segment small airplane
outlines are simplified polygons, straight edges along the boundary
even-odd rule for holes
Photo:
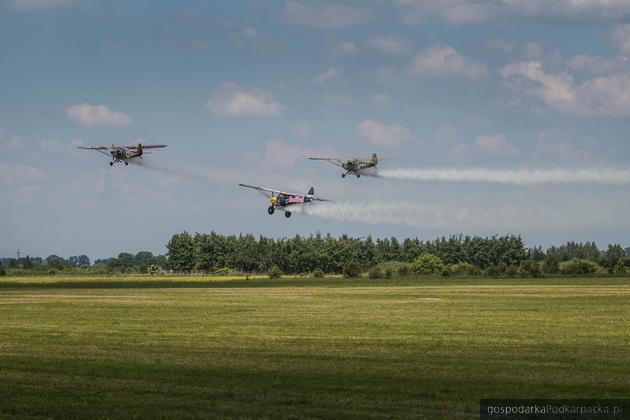
[[[287,208],[294,205],[305,204],[314,201],[332,201],[327,199],[319,198],[314,196],[314,187],[311,187],[306,195],[297,193],[293,193],[244,184],[239,184],[239,186],[251,188],[259,192],[269,199],[271,204],[267,210],[269,215],[274,214],[276,208],[284,210],[284,214],[288,219],[291,215],[291,212],[287,210]]]
[[[144,152],[145,149],[163,148],[168,146],[159,144],[155,145],[149,145],[151,144],[144,145],[140,143],[136,145],[126,146],[117,146],[113,145],[107,146],[78,146],[79,149],[90,150],[95,150],[108,156],[111,156],[112,160],[109,164],[112,166],[117,162],[121,162],[128,166],[128,160],[139,157],[150,152]]]
[[[349,174],[354,174],[358,179],[361,175],[376,176],[376,167],[379,161],[377,154],[373,152],[371,159],[366,159],[352,158],[344,161],[344,159],[340,158],[314,157],[309,157],[308,160],[321,160],[326,161],[346,170],[346,173],[340,174],[343,179]]]

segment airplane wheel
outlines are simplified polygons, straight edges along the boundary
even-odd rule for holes
[[[125,165],[128,166],[128,162],[125,162]]]
[[[113,162],[110,162],[109,165],[112,166],[113,166]]]
[[[268,211],[268,214],[271,215],[273,214],[275,210],[274,206],[270,206],[267,211]]]
[[[357,178],[360,178],[360,174],[357,174]]]
[[[341,174],[341,177],[344,178],[345,178],[346,174]]]
[[[292,216],[291,215],[292,213],[288,211],[285,211],[284,215],[288,218]]]

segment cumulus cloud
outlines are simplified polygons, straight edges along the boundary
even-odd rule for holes
[[[334,67],[332,67],[324,72],[316,75],[313,80],[315,84],[320,86],[324,86],[337,80],[341,79],[343,75],[342,71],[339,70]]]
[[[624,24],[616,26],[612,34],[611,39],[613,46],[618,49],[621,53],[630,55],[630,24]]]
[[[467,58],[463,56],[453,48],[448,46],[432,46],[418,52],[409,68],[409,74],[414,77],[442,77],[446,76],[457,77],[462,77],[470,79],[478,79],[486,74],[487,70],[485,65],[473,62]]]
[[[412,46],[408,40],[394,35],[382,35],[384,36],[379,36],[368,39],[365,43],[367,47],[388,55],[404,55],[408,53]]]
[[[355,26],[366,22],[371,19],[372,15],[369,11],[357,7],[341,4],[329,4],[320,2],[300,3],[293,1],[286,1],[281,16],[285,21],[290,23],[318,28],[345,28]]]
[[[354,55],[358,54],[359,50],[355,43],[348,41],[343,41],[336,46],[335,49],[338,53],[343,54],[350,55]]]
[[[49,175],[33,166],[0,162],[0,181],[6,185],[20,185],[45,181],[49,179]]]
[[[395,0],[402,11],[406,23],[415,23],[427,17],[436,16],[452,24],[477,23],[496,18],[525,18],[551,20],[584,21],[602,21],[619,20],[630,15],[630,3],[626,0],[533,0],[523,1],[507,0],[489,1],[467,0]]]
[[[66,108],[66,113],[69,119],[85,127],[110,127],[115,128],[128,126],[133,124],[132,118],[123,113],[110,110],[106,105],[92,105],[88,103],[83,103]]]
[[[520,153],[518,148],[508,142],[504,135],[500,134],[493,135],[484,135],[476,137],[474,144],[474,151],[480,154],[497,157],[512,157],[516,156]]]
[[[498,38],[494,38],[486,42],[486,47],[491,50],[500,51],[507,54],[513,52],[515,48],[515,43],[509,43],[502,39]]]
[[[274,101],[272,96],[267,92],[257,88],[246,89],[233,82],[225,82],[220,90],[211,96],[207,103],[210,114],[217,116],[228,116],[232,117],[243,116],[252,116],[275,117],[283,115],[283,107],[278,102]]]
[[[596,116],[619,118],[630,116],[630,74],[616,74],[598,77],[577,84],[571,75],[566,72],[555,74],[545,73],[540,61],[511,63],[498,70],[506,86],[517,94],[540,101],[548,108],[567,115]]]
[[[19,149],[23,141],[21,137],[14,135],[8,131],[0,128],[0,150],[6,151],[11,150],[15,150]]]
[[[411,139],[412,137],[411,133],[405,128],[399,125],[386,125],[376,120],[369,118],[362,120],[358,125],[358,132],[360,137],[369,140],[374,144],[383,147],[387,147],[396,146]]]
[[[29,11],[49,9],[51,8],[66,7],[74,4],[76,0],[9,0],[8,4],[12,9],[22,11]]]
[[[376,93],[371,95],[370,99],[372,104],[379,108],[384,109],[390,108],[392,104],[392,100],[391,99],[388,95],[380,93]]]
[[[579,72],[597,75],[598,74],[606,74],[619,72],[627,70],[629,67],[628,61],[620,57],[612,58],[594,56],[588,55],[580,54],[569,58],[566,62],[567,67],[574,71]]]

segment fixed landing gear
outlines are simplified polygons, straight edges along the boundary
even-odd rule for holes
[[[357,178],[360,178],[360,174],[356,174]]]
[[[269,215],[275,214],[274,213],[275,209],[274,206],[270,206],[267,210]]]
[[[115,162],[109,162],[109,165],[112,166],[113,166],[113,163]]]
[[[285,211],[284,215],[285,215],[286,218],[292,217],[291,216],[292,213],[288,211]]]
[[[127,161],[124,162],[126,167],[127,165],[128,167],[128,162]]]
[[[345,172],[344,174],[341,174],[342,179],[343,178],[347,177],[346,176]]]

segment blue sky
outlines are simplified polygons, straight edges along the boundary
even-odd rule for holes
[[[279,237],[316,233],[432,238],[452,234],[521,234],[530,245],[548,245],[573,240],[595,240],[602,246],[614,241],[630,246],[630,202],[627,185],[584,184],[521,186],[475,183],[415,182],[367,178],[342,180],[333,166],[304,159],[311,155],[368,156],[373,152],[398,158],[382,163],[382,168],[589,169],[622,169],[630,167],[630,26],[628,1],[569,0],[520,2],[463,0],[281,1],[184,1],[180,2],[61,0],[4,0],[0,10],[0,254],[71,255],[85,253],[94,258],[147,249],[160,254],[172,233],[216,231],[227,234],[249,232]],[[235,186],[240,182],[305,191],[313,184],[320,195],[357,208],[371,204],[369,217],[297,214],[290,219],[266,215],[266,203],[256,193]],[[147,166],[109,167],[105,156],[75,149],[77,145],[129,144],[138,141],[170,145],[146,158]]]

